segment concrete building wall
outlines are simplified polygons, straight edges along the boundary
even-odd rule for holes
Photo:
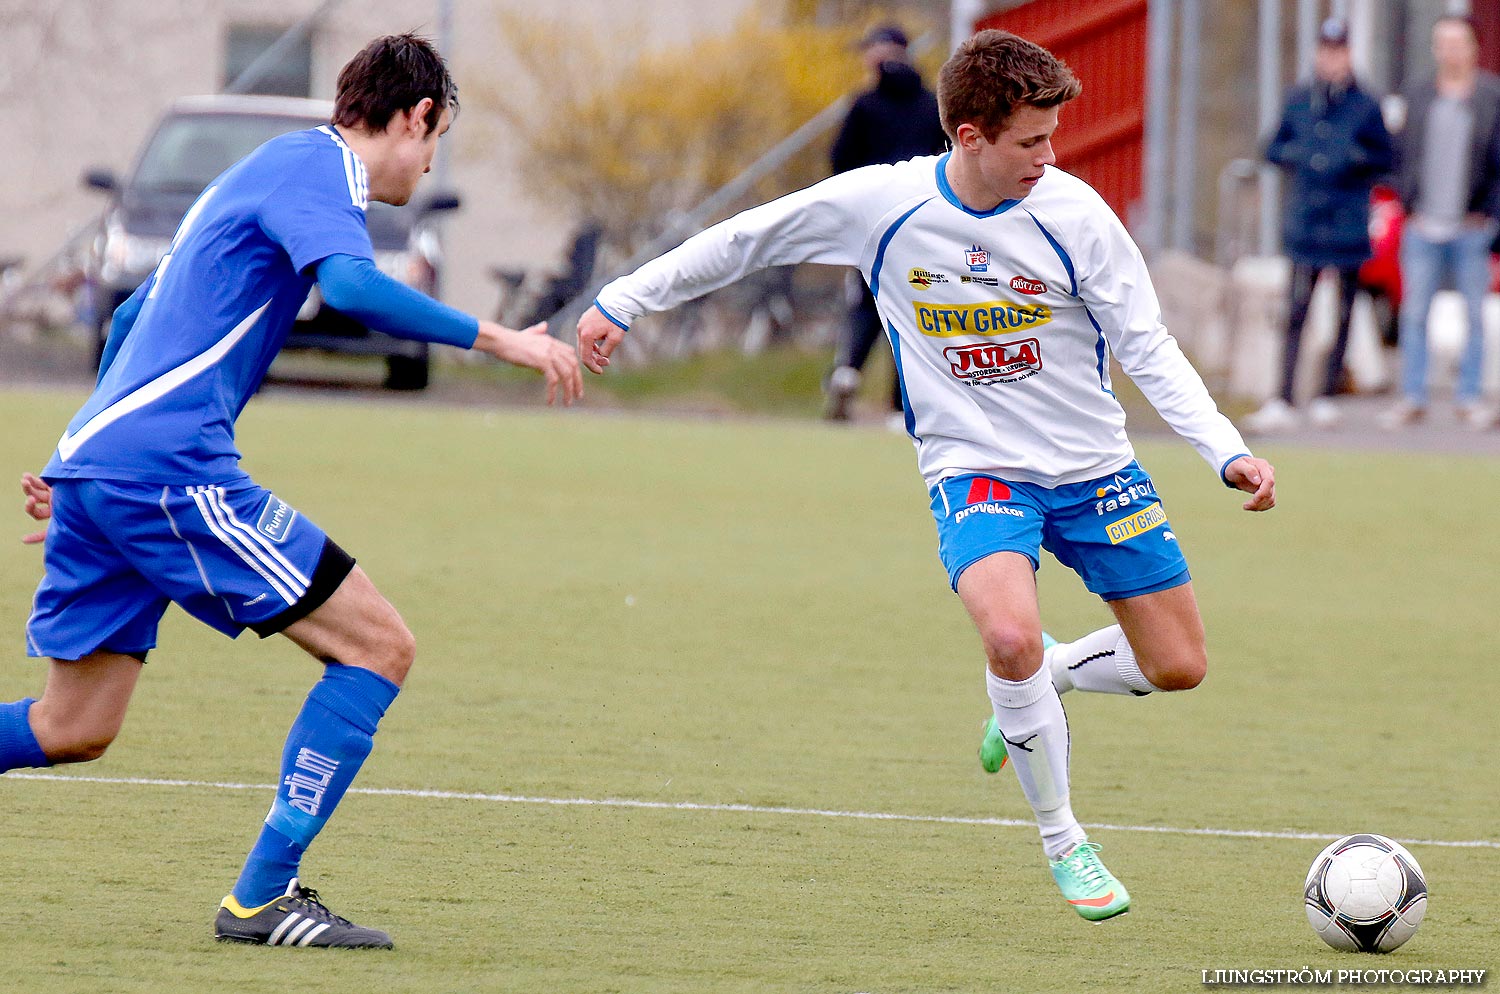
[[[0,256],[22,255],[34,267],[98,214],[103,199],[80,186],[80,173],[95,165],[122,171],[164,105],[177,96],[218,91],[223,85],[226,29],[232,24],[287,27],[321,6],[311,0],[0,0],[0,159]],[[446,222],[447,274],[443,296],[455,305],[481,314],[493,311],[497,292],[487,273],[492,266],[532,269],[557,262],[574,220],[520,188],[506,122],[468,102],[445,142],[452,185],[464,196],[465,208]],[[687,0],[574,0],[565,8],[583,30],[638,39],[648,46],[664,46],[727,30],[754,0],[724,0],[710,5]],[[370,37],[410,29],[438,37],[438,0],[345,0],[332,4],[313,34],[312,97],[332,98],[338,70]],[[498,35],[497,11],[556,18],[564,7],[538,0],[453,0],[452,44],[448,56],[462,95],[484,83],[503,87],[519,70]]]

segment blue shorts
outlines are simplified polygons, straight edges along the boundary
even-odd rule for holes
[[[1190,579],[1186,562],[1165,515],[1153,482],[1135,461],[1107,478],[1050,488],[980,475],[965,475],[946,479],[931,489],[931,506],[939,534],[939,552],[955,592],[962,573],[972,564],[996,552],[1009,551],[1025,555],[1037,569],[1042,547],[1080,575],[1088,589],[1107,601],[1142,595],[1187,583]]]
[[[270,492],[249,481],[223,486],[170,486],[105,480],[63,479],[52,482],[52,515],[45,544],[45,571],[26,630],[28,655],[73,660],[100,649],[139,656],[155,646],[158,623],[170,602],[176,602],[196,618],[234,638],[248,626],[263,637],[279,631],[325,602],[354,566],[353,561],[312,522]]]

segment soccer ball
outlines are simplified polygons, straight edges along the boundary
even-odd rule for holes
[[[1390,952],[1411,939],[1423,918],[1427,903],[1427,887],[1419,864],[1403,846],[1385,837],[1372,834],[1356,834],[1339,839],[1318,854],[1307,875],[1304,893],[1306,915],[1314,931],[1329,945],[1341,951]]]

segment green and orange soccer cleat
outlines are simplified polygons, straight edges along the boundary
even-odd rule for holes
[[[1127,913],[1130,907],[1130,897],[1123,885],[1104,866],[1097,856],[1100,845],[1085,841],[1078,844],[1059,860],[1049,862],[1051,871],[1064,897],[1079,915],[1088,921],[1097,923]]]

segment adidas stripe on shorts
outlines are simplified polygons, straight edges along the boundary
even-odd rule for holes
[[[90,479],[53,480],[52,516],[45,545],[45,571],[26,630],[28,655],[74,660],[99,649],[141,655],[155,646],[158,624],[169,603],[176,602],[196,618],[233,638],[247,627],[264,636],[275,633],[323,603],[353,567],[353,562],[318,526],[269,491],[246,479],[227,485],[182,486]]]

